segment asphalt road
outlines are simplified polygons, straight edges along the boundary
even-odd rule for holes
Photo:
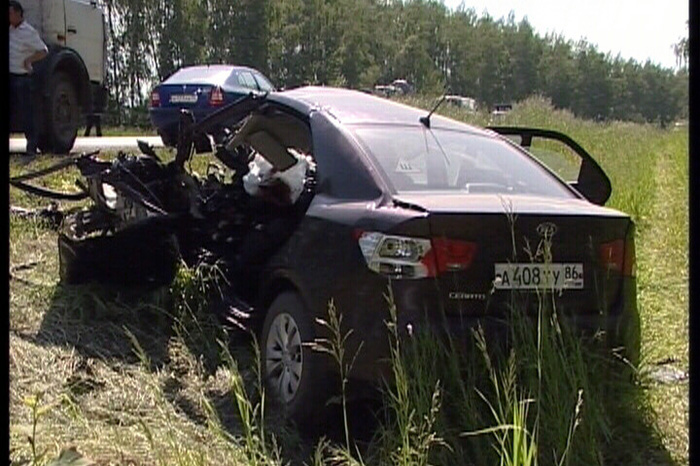
[[[120,136],[118,137],[108,136],[102,137],[78,137],[71,152],[76,153],[91,151],[99,149],[104,150],[133,149],[137,149],[137,139],[143,140],[156,147],[163,147],[160,136]],[[9,143],[9,149],[10,153],[20,153],[26,151],[26,140],[23,138],[10,138]]]

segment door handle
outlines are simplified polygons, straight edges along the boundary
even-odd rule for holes
[[[73,33],[73,34],[77,33],[77,29],[74,27],[67,27],[67,32],[69,33]]]

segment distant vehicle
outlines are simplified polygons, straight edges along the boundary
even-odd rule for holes
[[[391,97],[395,95],[403,95],[410,94],[414,92],[414,88],[412,84],[408,83],[405,79],[395,79],[391,84],[387,85],[375,85],[373,94],[385,97]]]
[[[509,103],[499,103],[494,105],[493,110],[491,114],[496,117],[505,115],[512,110],[513,106]]]
[[[397,90],[394,86],[390,85],[375,85],[373,90],[373,94],[378,95],[384,97],[391,97],[397,94]]]
[[[230,103],[252,92],[270,92],[275,90],[269,79],[257,70],[243,66],[227,65],[204,65],[181,68],[153,89],[150,99],[149,112],[151,121],[166,146],[177,146],[180,109],[190,110],[197,121]]]
[[[25,20],[37,30],[49,49],[48,57],[36,63],[33,79],[35,88],[34,122],[38,132],[38,147],[42,152],[67,153],[72,149],[79,127],[85,122],[84,114],[103,112],[106,101],[105,75],[106,71],[106,24],[104,14],[95,1],[87,2],[75,0],[22,0]],[[24,132],[22,118],[18,117],[18,107],[11,110],[10,132]]]
[[[456,95],[448,95],[445,97],[445,101],[451,104],[460,108],[463,108],[471,112],[476,111],[476,100],[473,98]]]
[[[391,85],[395,88],[402,94],[409,94],[414,92],[414,88],[413,85],[408,82],[404,79],[397,79],[393,81],[392,81]]]

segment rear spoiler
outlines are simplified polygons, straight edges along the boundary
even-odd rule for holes
[[[594,204],[603,205],[610,197],[612,190],[611,183],[605,172],[587,151],[575,141],[565,134],[552,130],[524,127],[490,126],[486,128],[504,136],[521,136],[520,145],[527,150],[531,147],[533,138],[539,138],[559,141],[567,146],[581,158],[581,165],[577,180],[570,184],[587,199]]]

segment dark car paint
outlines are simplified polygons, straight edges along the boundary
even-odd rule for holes
[[[397,306],[401,331],[406,334],[408,324],[417,331],[423,324],[446,329],[465,338],[477,322],[495,331],[503,332],[506,302],[512,293],[501,291],[475,304],[447,299],[450,288],[488,297],[493,262],[509,260],[511,234],[503,199],[487,195],[463,197],[438,194],[396,194],[386,178],[356,141],[348,127],[357,123],[383,123],[417,125],[422,111],[386,101],[366,102],[353,93],[320,88],[308,88],[267,95],[264,105],[272,105],[308,118],[313,140],[313,153],[318,166],[317,193],[299,225],[290,238],[268,262],[259,283],[255,305],[264,310],[279,290],[293,289],[299,292],[314,318],[324,318],[330,299],[343,314],[348,327],[355,330],[348,343],[350,354],[362,345],[353,373],[354,377],[375,380],[387,367],[376,362],[388,356],[388,306],[385,295],[391,289]],[[633,226],[628,216],[614,210],[593,205],[572,189],[572,200],[556,200],[525,196],[506,199],[519,216],[516,233],[521,237],[516,246],[520,252],[528,240],[537,242],[536,225],[545,220],[563,225],[561,235],[570,235],[570,241],[552,246],[555,261],[577,260],[586,262],[585,283],[606,282],[595,270],[597,264],[596,247],[601,242],[625,237]],[[482,241],[481,255],[470,272],[459,279],[448,278],[409,280],[390,280],[369,270],[359,250],[356,234],[358,230],[383,232],[426,238],[437,235],[464,236]],[[630,313],[636,312],[636,285],[633,277],[617,278],[602,286],[616,290],[601,307],[590,290],[566,290],[567,299],[560,300],[563,315],[581,328],[603,328],[618,336],[620,324]],[[432,127],[444,127],[497,137],[487,131],[435,116]],[[530,310],[537,304],[533,293],[515,292],[516,297]],[[577,227],[583,223],[596,226],[587,233]],[[596,245],[591,251],[585,251],[586,245]]]
[[[494,262],[506,262],[513,256],[509,246],[515,242],[519,254],[529,243],[534,247],[540,239],[535,232],[539,223],[546,221],[562,226],[558,239],[568,236],[568,241],[551,246],[555,261],[574,260],[586,263],[585,283],[614,291],[600,300],[583,290],[566,290],[567,299],[560,300],[563,316],[582,328],[611,330],[610,338],[619,343],[625,323],[636,316],[636,283],[634,277],[600,279],[596,251],[600,242],[631,237],[634,226],[627,215],[586,201],[578,192],[556,177],[551,178],[567,187],[572,198],[555,200],[533,196],[449,195],[434,193],[397,193],[382,170],[357,140],[351,128],[358,124],[421,126],[419,120],[424,111],[357,92],[313,87],[263,95],[248,95],[193,124],[188,132],[209,132],[221,122],[234,125],[252,112],[282,111],[297,117],[311,131],[313,156],[317,164],[315,196],[295,229],[259,272],[245,277],[250,286],[244,298],[259,310],[259,319],[278,293],[289,289],[298,292],[314,318],[325,318],[329,301],[333,300],[348,327],[355,330],[348,342],[348,355],[363,345],[351,375],[375,381],[387,368],[379,362],[388,356],[388,335],[385,323],[389,316],[385,295],[390,289],[396,303],[401,334],[426,325],[466,338],[468,330],[478,323],[497,332],[504,331],[504,307],[512,293],[499,291],[489,296],[489,288]],[[390,279],[369,270],[358,246],[358,232],[372,231],[423,238],[446,236],[477,241],[478,249],[473,267],[462,275],[420,279]],[[446,128],[500,139],[495,133],[434,115],[431,128]],[[536,304],[533,293],[512,292],[530,312]],[[474,304],[462,299],[450,299],[450,291],[479,296]],[[519,217],[514,228],[508,220],[510,211]],[[593,226],[586,231],[581,225]]]

